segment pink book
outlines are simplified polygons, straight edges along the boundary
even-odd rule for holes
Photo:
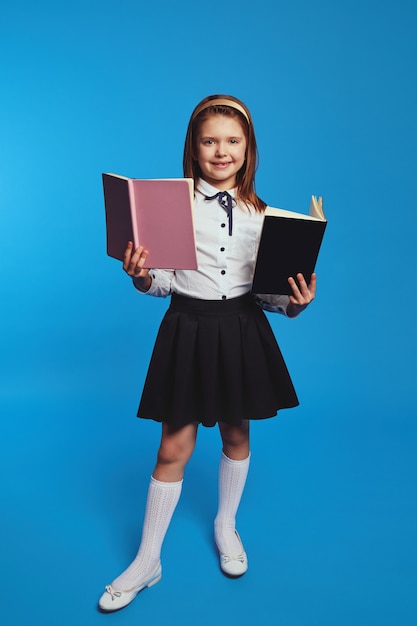
[[[193,180],[189,178],[175,179],[143,180],[103,173],[103,180],[107,236],[107,252],[109,256],[122,260],[128,241],[133,241],[135,248],[142,244],[149,252],[147,266],[152,268],[173,269],[197,269],[197,262],[193,213],[194,197]]]

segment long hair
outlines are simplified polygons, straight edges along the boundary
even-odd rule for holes
[[[245,204],[250,204],[259,212],[263,212],[267,205],[257,195],[255,189],[255,174],[258,163],[258,152],[252,119],[249,111],[244,103],[232,96],[226,95],[212,95],[203,99],[195,108],[192,114],[188,125],[184,147],[183,162],[184,177],[194,178],[195,185],[202,174],[196,157],[198,136],[202,123],[214,115],[222,115],[231,117],[239,121],[243,130],[246,141],[246,156],[245,163],[236,175],[237,192],[235,197]],[[208,104],[213,100],[213,104]]]

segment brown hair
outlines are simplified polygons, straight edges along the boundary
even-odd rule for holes
[[[201,176],[200,166],[194,156],[197,150],[198,133],[202,123],[215,114],[233,117],[240,122],[246,139],[246,161],[236,176],[237,190],[236,198],[246,204],[250,204],[259,212],[263,212],[267,205],[257,195],[255,189],[255,174],[258,162],[258,154],[253,124],[250,113],[245,104],[233,96],[223,95],[212,95],[203,99],[195,108],[192,114],[188,125],[184,147],[183,164],[184,177],[194,178],[195,185]]]

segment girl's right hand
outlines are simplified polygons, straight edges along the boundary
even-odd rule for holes
[[[136,284],[143,290],[146,291],[149,289],[151,282],[151,278],[149,275],[149,270],[144,267],[148,255],[148,251],[143,248],[143,246],[139,246],[136,250],[133,250],[133,243],[129,241],[124,254],[123,269],[128,275],[134,279]]]

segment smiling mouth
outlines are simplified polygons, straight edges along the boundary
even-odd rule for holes
[[[231,162],[213,162],[213,165],[218,168],[222,169],[227,167],[227,166],[231,165]]]

